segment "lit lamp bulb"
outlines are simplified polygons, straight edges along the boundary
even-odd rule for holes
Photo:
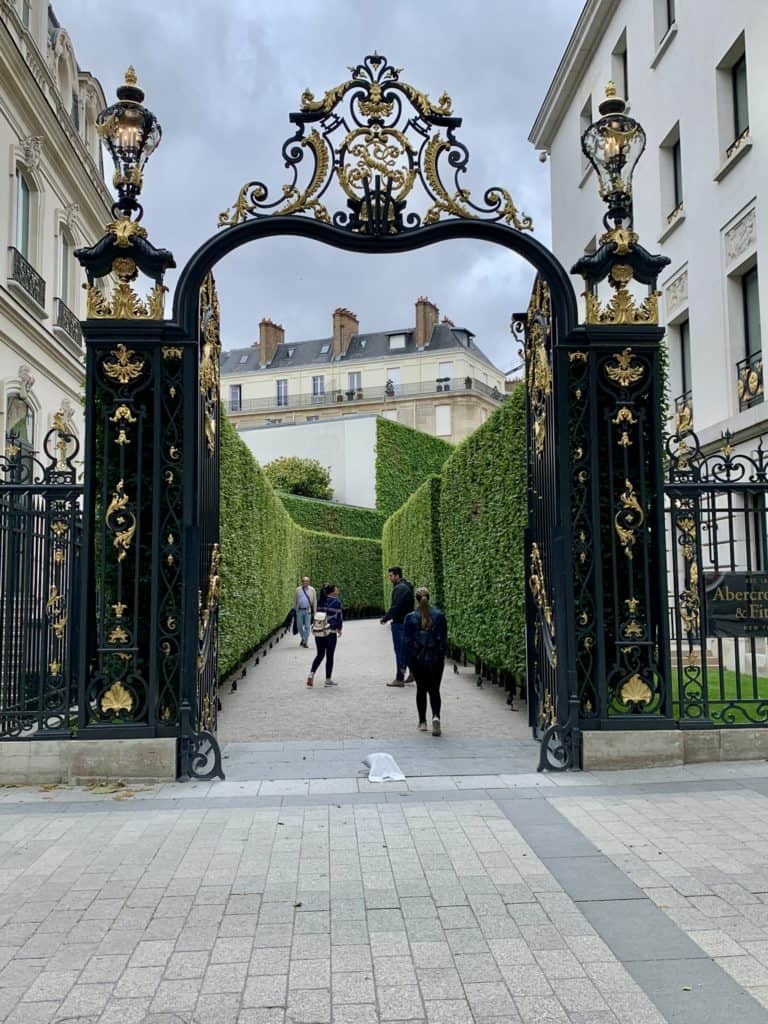
[[[587,128],[582,137],[582,150],[598,174],[599,192],[608,207],[603,221],[608,229],[612,220],[615,226],[625,225],[632,227],[632,177],[635,166],[645,147],[646,136],[639,123],[627,115],[625,101],[617,95],[615,85],[610,81],[606,89],[606,97],[598,107],[602,117]]]

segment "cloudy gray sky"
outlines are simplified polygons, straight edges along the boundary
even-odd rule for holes
[[[257,177],[276,192],[287,179],[279,150],[291,131],[287,113],[298,109],[301,91],[308,86],[318,95],[347,78],[347,68],[375,50],[404,70],[401,78],[435,98],[447,89],[464,124],[457,134],[471,150],[466,184],[477,198],[490,184],[507,187],[519,207],[533,216],[536,237],[549,243],[549,174],[527,141],[528,132],[583,4],[581,0],[390,0],[385,4],[357,0],[54,0],[57,16],[72,38],[79,64],[99,77],[110,102],[129,62],[135,65],[148,104],[163,126],[163,142],[147,166],[143,218],[155,244],[172,249],[179,267],[216,228],[217,214],[232,203],[243,183]],[[343,305],[358,313],[363,331],[411,326],[415,298],[426,293],[458,325],[472,329],[486,352],[505,370],[519,361],[508,328],[510,313],[525,306],[532,278],[530,268],[517,257],[484,243],[450,242],[409,255],[365,256],[346,254],[308,241],[282,238],[253,243],[228,256],[216,269],[226,349],[249,345],[258,335],[258,321],[265,315],[285,325],[288,341],[330,335],[332,309]]]

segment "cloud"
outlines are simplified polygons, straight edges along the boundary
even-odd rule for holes
[[[405,71],[402,77],[435,98],[447,89],[464,124],[456,134],[471,150],[467,184],[478,197],[490,184],[507,186],[518,206],[533,215],[538,239],[549,244],[549,177],[526,138],[582,5],[582,0],[488,0],[480,6],[459,0],[391,0],[385,6],[349,0],[134,0],[128,7],[116,0],[56,0],[56,15],[71,35],[79,64],[96,75],[111,98],[129,62],[136,67],[148,104],[163,125],[164,141],[146,167],[145,223],[155,244],[172,249],[180,268],[215,229],[217,214],[232,203],[242,184],[257,177],[278,192],[286,177],[280,147],[293,130],[287,119],[307,86],[318,95],[347,77],[347,67],[377,49]],[[295,341],[329,334],[331,311],[340,304],[358,312],[363,330],[410,326],[416,297],[427,293],[452,320],[473,330],[483,348],[504,370],[517,359],[508,328],[510,313],[526,306],[533,273],[523,260],[482,243],[448,243],[408,255],[364,257],[343,253],[306,241],[282,238],[253,243],[226,258],[217,269],[225,347],[240,347],[254,341],[262,315],[282,322]]]

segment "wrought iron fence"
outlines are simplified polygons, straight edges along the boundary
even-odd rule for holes
[[[41,307],[45,307],[46,295],[46,286],[44,278],[39,274],[18,249],[12,246],[9,249],[11,263],[9,279],[19,284]]]
[[[82,529],[82,486],[76,482],[74,460],[78,451],[77,441],[60,419],[44,440],[45,460],[39,458],[13,434],[6,435],[6,446],[0,462],[0,739],[60,737],[71,734],[77,705],[76,684],[77,622],[75,611]]]
[[[341,387],[319,394],[282,395],[278,398],[230,399],[226,406],[229,412],[252,412],[341,405],[348,402],[371,401],[390,401],[447,392],[475,392],[495,402],[503,401],[507,393],[474,378],[438,378],[433,382],[414,384],[405,384],[392,388],[382,386],[351,389]]]
[[[669,582],[672,685],[676,716],[681,721],[713,726],[768,725],[768,455],[761,442],[753,452],[734,452],[729,434],[724,435],[722,446],[717,452],[703,453],[695,433],[670,438],[666,502],[670,537],[668,567]]]

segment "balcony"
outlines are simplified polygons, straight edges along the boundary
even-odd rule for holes
[[[64,302],[57,296],[54,300],[54,333],[70,352],[78,356],[82,354],[83,339],[80,321]]]
[[[8,279],[9,287],[39,315],[45,318],[46,286],[45,281],[18,249],[9,246],[10,265]]]
[[[763,386],[762,352],[758,352],[736,363],[737,377],[737,392],[739,400],[739,410],[742,411],[762,402],[764,397]]]
[[[693,429],[693,415],[692,394],[690,389],[674,399],[675,413],[675,432],[679,437],[689,432]]]
[[[243,399],[226,402],[226,409],[232,413],[260,413],[279,409],[283,411],[311,408],[332,407],[346,407],[351,403],[381,403],[392,404],[405,400],[450,392],[454,394],[473,392],[492,402],[501,403],[507,395],[496,388],[474,378],[440,378],[431,383],[405,384],[395,387],[394,393],[385,386],[361,388],[350,390],[340,388],[321,394],[282,395],[278,398]]]

